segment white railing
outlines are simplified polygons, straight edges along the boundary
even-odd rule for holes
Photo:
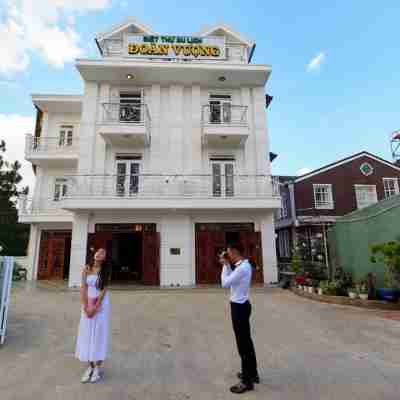
[[[123,124],[127,126],[131,125],[133,126],[135,125],[144,126],[149,139],[151,135],[151,119],[149,111],[147,104],[141,103],[103,103],[102,124]]]
[[[234,105],[227,103],[223,104],[212,104],[204,105],[202,109],[202,120],[203,124],[221,125],[234,126],[248,126],[248,107],[246,106]]]
[[[279,197],[279,190],[276,179],[265,175],[166,175],[139,174],[135,175],[102,175],[68,176],[68,190],[65,198],[121,198],[125,197],[134,198],[207,198],[218,198],[225,199],[240,198]]]
[[[45,198],[33,199],[23,195],[20,195],[18,199],[18,212],[19,216],[30,216],[38,214],[54,215],[59,214],[63,214],[67,212],[61,208],[61,201],[56,201],[52,198]]]
[[[27,134],[26,137],[25,147],[25,151],[26,155],[40,154],[67,154],[77,152],[78,148],[78,142],[77,138],[71,138],[49,137],[35,137],[31,134]]]

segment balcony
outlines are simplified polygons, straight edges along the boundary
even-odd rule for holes
[[[63,139],[59,137],[36,137],[27,133],[25,143],[25,159],[35,165],[50,167],[71,167],[76,165],[78,161],[78,140],[74,138]]]
[[[114,145],[149,146],[151,141],[151,120],[147,105],[139,103],[103,103],[101,119],[97,126],[97,131],[110,145]]]
[[[213,175],[162,175],[139,174],[135,175],[106,175],[68,176],[69,185],[67,194],[61,201],[62,208],[72,211],[79,210],[108,209],[245,209],[275,209],[280,207],[279,191],[276,179],[262,175]]]
[[[50,222],[72,222],[72,214],[60,208],[61,202],[59,201],[55,201],[49,198],[41,198],[33,200],[24,195],[20,195],[18,199],[18,219],[20,223]]]
[[[224,104],[211,104],[203,106],[202,113],[202,137],[203,145],[216,146],[231,146],[236,147],[244,145],[249,135],[248,112],[248,106],[243,106],[233,105],[226,103]]]

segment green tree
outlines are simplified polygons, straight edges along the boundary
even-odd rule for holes
[[[20,194],[28,194],[28,187],[25,187],[21,190],[18,189],[18,185],[21,181],[22,177],[19,172],[21,165],[18,161],[11,163],[7,162],[4,158],[4,154],[6,151],[6,145],[3,139],[0,142],[0,244],[3,249],[1,254],[15,256],[21,256],[25,255],[29,236],[29,226],[18,223],[18,214],[16,206],[16,202]]]

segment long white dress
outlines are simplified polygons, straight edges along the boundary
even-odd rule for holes
[[[78,332],[75,355],[80,361],[85,362],[91,361],[92,362],[105,360],[109,352],[110,338],[110,313],[111,309],[108,291],[107,291],[103,299],[100,310],[91,318],[88,318],[82,307],[81,315]],[[97,289],[96,284],[98,278],[98,274],[91,274],[87,276],[86,280],[88,287],[88,298],[97,298],[100,294],[100,290]]]

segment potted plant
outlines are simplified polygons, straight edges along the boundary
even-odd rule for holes
[[[371,251],[372,255],[370,259],[373,264],[379,261],[384,263],[385,270],[384,271],[384,288],[378,288],[377,291],[378,297],[383,300],[390,301],[397,301],[399,294],[400,259],[400,241],[390,241],[371,246]]]
[[[351,299],[355,299],[358,298],[358,292],[357,288],[353,287],[348,289],[348,294]]]
[[[320,281],[319,283],[318,290],[318,294],[321,295],[325,294],[324,291],[324,290],[326,287],[327,283],[330,283],[327,281]]]
[[[368,300],[369,293],[368,288],[368,286],[366,282],[362,281],[359,286],[359,291],[358,289],[359,296],[361,300]]]

